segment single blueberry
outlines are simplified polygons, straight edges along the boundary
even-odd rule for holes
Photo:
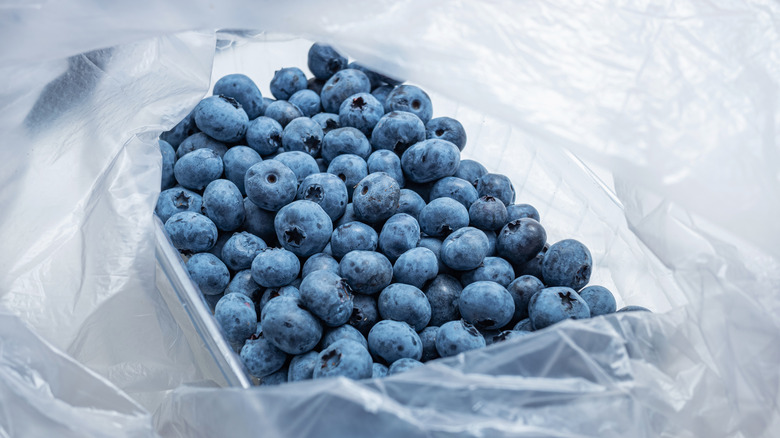
[[[321,157],[317,157],[316,160],[318,167],[320,173],[326,173],[327,171],[328,166],[328,162],[324,159]]]
[[[432,199],[428,204],[424,206],[420,212],[419,217],[420,228],[426,235],[434,237],[445,237],[449,235],[453,232],[469,225],[469,215],[467,210],[462,204],[455,200],[447,197]]]
[[[212,149],[199,149],[188,153],[175,162],[174,169],[174,174],[177,181],[183,187],[193,190],[202,190],[211,182],[217,179],[222,175],[223,169],[223,161]]]
[[[431,314],[431,307],[424,293],[416,287],[408,284],[395,283],[386,287],[380,294],[377,301],[379,313],[382,318],[387,320],[404,321],[417,331],[421,331],[428,324]]]
[[[293,104],[285,100],[277,100],[268,105],[265,110],[264,117],[270,118],[278,122],[282,128],[286,127],[291,121],[304,115],[300,108]]]
[[[419,216],[422,210],[426,205],[424,200],[414,191],[402,188],[400,192],[398,213],[406,213],[413,217],[419,221]]]
[[[385,83],[397,85],[404,81],[396,80],[369,69],[362,65],[356,62],[352,62],[348,64],[347,68],[356,69],[364,72],[369,79],[371,83],[371,88],[374,89],[381,86]],[[379,101],[384,103],[384,100]]]
[[[321,79],[314,77],[308,79],[307,84],[307,89],[314,92],[319,96],[323,87],[326,82],[326,80]]]
[[[421,361],[424,362],[438,358],[439,356],[438,352],[435,345],[436,340],[436,336],[438,332],[439,328],[438,326],[428,326],[419,333],[423,346],[423,351]]]
[[[198,213],[187,211],[183,211],[172,215],[166,222],[164,227],[175,248],[181,251],[196,253],[207,251],[215,245],[218,237],[218,231],[216,225],[207,217]]]
[[[541,251],[532,259],[524,264],[515,266],[516,275],[532,275],[540,280],[544,279],[542,272],[542,265],[544,257],[550,246],[547,242],[545,244]]]
[[[349,339],[359,343],[367,350],[368,346],[367,341],[363,334],[353,326],[348,324],[346,324],[333,328],[329,328],[325,330],[323,337],[319,345],[321,350],[325,349],[335,342],[341,339]]]
[[[441,178],[454,175],[459,165],[460,157],[460,153],[456,146],[448,141],[436,139],[431,139],[419,142],[413,145],[406,150],[401,157],[401,164],[407,178],[413,182],[422,183],[435,181]]]
[[[372,378],[376,379],[377,378],[382,378],[387,376],[388,371],[388,367],[382,364],[378,363],[374,362],[376,363],[373,363],[372,372]]]
[[[566,287],[548,287],[540,291],[533,296],[529,302],[529,317],[535,330],[540,330],[561,321],[568,319],[585,319],[590,317],[590,311],[588,305],[573,289]]]
[[[311,117],[321,112],[321,101],[318,93],[309,89],[305,89],[296,92],[289,98],[288,102],[297,106],[306,117]]]
[[[487,256],[496,256],[497,252],[496,253],[497,241],[497,235],[494,231],[490,231],[482,230],[485,235],[486,235],[488,239],[489,245]]]
[[[516,324],[515,325],[512,330],[515,331],[521,331],[530,332],[534,331],[532,323],[530,319],[531,318],[525,318],[520,321]]]
[[[319,124],[307,117],[299,117],[289,122],[284,129],[282,137],[282,144],[285,151],[298,151],[305,152],[313,157],[319,156],[323,136],[323,132]]]
[[[442,240],[437,238],[427,237],[423,237],[418,243],[418,247],[424,247],[429,249],[436,255],[438,263],[438,272],[451,274],[453,271],[442,262],[440,253],[441,251]]]
[[[288,381],[288,367],[284,365],[281,369],[267,376],[258,379],[258,386],[274,386],[282,384]]]
[[[216,243],[207,252],[211,253],[221,259],[223,247],[234,233],[230,232],[220,232],[218,236]]]
[[[320,113],[310,117],[320,125],[322,129],[324,134],[327,135],[332,130],[340,128],[338,115],[330,113]]]
[[[327,80],[337,72],[347,67],[347,59],[334,50],[331,46],[319,43],[314,43],[308,53],[307,64],[309,69],[317,79]]]
[[[478,180],[484,175],[488,173],[486,168],[477,161],[465,159],[460,161],[458,168],[454,176],[465,180],[471,183],[476,188],[478,184]]]
[[[438,273],[438,260],[435,254],[429,249],[422,247],[417,247],[409,250],[400,255],[394,264],[394,278],[395,282],[411,285],[422,289],[427,282],[434,279]]]
[[[233,271],[238,271],[248,269],[257,255],[263,250],[267,248],[266,243],[260,238],[248,232],[242,232],[238,233],[234,233],[228,240],[223,247],[221,253],[221,258],[226,265]]]
[[[378,243],[378,233],[370,226],[360,222],[349,222],[335,228],[331,236],[331,250],[335,259],[340,259],[353,250],[372,251],[376,250]]]
[[[224,295],[224,292],[223,294],[211,295],[201,295],[206,303],[207,303],[209,310],[213,313],[215,310],[216,305],[219,301]]]
[[[423,123],[427,123],[431,120],[432,114],[432,104],[428,95],[421,89],[412,85],[400,85],[389,93],[384,103],[385,112],[398,111],[404,111],[412,113],[419,117]]]
[[[395,89],[395,85],[382,85],[372,90],[372,95],[380,102],[384,105],[388,95]]]
[[[312,313],[318,317],[328,326],[335,327],[345,324],[351,316],[353,309],[352,292],[346,280],[334,273],[326,270],[311,272],[302,282],[300,287],[301,301]]]
[[[491,196],[483,196],[476,200],[469,208],[470,225],[483,230],[493,231],[500,230],[507,222],[507,207],[499,200]]]
[[[584,288],[578,292],[579,294],[588,305],[592,317],[608,314],[616,312],[616,302],[612,293],[606,288],[602,286],[593,285]]]
[[[316,317],[307,311],[299,299],[289,296],[281,296],[269,301],[264,308],[261,321],[264,336],[279,349],[289,354],[301,354],[312,350],[320,341],[322,334],[322,327]]]
[[[257,85],[248,77],[242,74],[229,74],[219,79],[215,84],[213,90],[213,94],[226,96],[234,99],[239,103],[246,113],[249,119],[255,119],[263,114],[264,106],[263,97]]]
[[[366,135],[370,135],[377,123],[384,114],[383,106],[374,96],[367,92],[354,94],[350,96],[342,102],[339,108],[339,122],[342,127],[353,127],[359,130]]]
[[[403,358],[394,362],[389,368],[388,372],[388,376],[397,374],[405,372],[414,368],[421,367],[424,365],[422,362],[409,358]]]
[[[375,150],[389,150],[400,156],[411,146],[421,141],[425,140],[425,125],[415,114],[403,111],[393,111],[386,114],[379,120],[374,129],[371,138],[371,143]]]
[[[352,199],[356,185],[368,175],[367,165],[364,159],[354,154],[344,154],[335,157],[330,163],[327,172],[335,175],[341,179],[346,185],[349,199]]]
[[[430,193],[435,182],[436,181],[425,183],[417,183],[405,178],[405,182],[404,187],[415,192],[422,198],[424,202],[428,202],[430,199]]]
[[[506,288],[512,297],[515,305],[515,312],[512,321],[516,323],[524,319],[528,318],[528,304],[532,296],[544,288],[544,284],[536,277],[528,275],[523,275],[513,280]]]
[[[255,119],[250,122],[246,133],[246,139],[247,145],[253,149],[262,156],[267,156],[276,152],[282,145],[283,128],[277,121],[271,118],[262,116]]]
[[[312,272],[319,270],[328,270],[337,274],[339,273],[339,263],[330,255],[323,253],[318,253],[309,257],[303,265],[301,273],[301,277],[304,278]]]
[[[515,278],[514,271],[510,263],[500,257],[486,257],[478,268],[463,273],[461,277],[461,281],[463,285],[468,285],[475,282],[482,281],[493,281],[506,288]]]
[[[480,329],[498,329],[510,322],[514,313],[514,301],[508,291],[500,284],[490,281],[477,281],[466,286],[462,291],[459,300],[459,308],[462,318]]]
[[[283,68],[275,72],[270,84],[270,90],[274,97],[279,100],[287,100],[298,91],[307,89],[307,80],[305,74],[298,67],[290,67],[288,68]]]
[[[380,291],[386,287],[391,283],[393,274],[393,268],[391,262],[381,253],[370,251],[355,250],[348,253],[342,258],[339,264],[339,273],[348,283],[354,292],[364,294],[374,294]]]
[[[248,116],[237,101],[229,97],[221,96],[211,96],[204,99],[198,104],[194,110],[194,117],[196,124],[201,131],[216,140],[224,142],[238,142],[243,138],[246,132],[249,120]]]
[[[361,344],[350,339],[340,339],[332,344],[327,348],[321,351],[314,368],[313,377],[315,379],[341,376],[353,379],[360,379],[371,378],[373,371],[373,363],[372,358],[368,351]]]
[[[294,200],[297,192],[297,179],[295,173],[279,160],[266,160],[257,163],[248,169],[245,176],[245,187],[248,199],[253,203],[264,210],[277,211]]]
[[[467,138],[465,130],[460,122],[450,117],[440,117],[430,120],[426,125],[426,138],[429,139],[436,138],[449,141],[454,144],[462,151],[465,147]]]
[[[184,139],[199,131],[194,120],[194,114],[191,112],[174,126],[171,130],[161,133],[160,139],[167,142],[176,150]],[[379,101],[383,103],[383,100]]]
[[[167,142],[163,140],[158,140],[158,144],[162,158],[161,190],[165,190],[174,187],[176,184],[173,168],[176,158],[175,152],[172,146]]]
[[[369,331],[376,323],[379,319],[378,310],[376,300],[373,296],[359,294],[355,294],[353,297],[353,311],[348,323],[359,331],[365,336],[367,335]]]
[[[334,221],[343,215],[346,209],[348,198],[347,188],[343,181],[335,175],[328,173],[315,173],[308,176],[303,180],[298,189],[297,199],[311,201],[317,203],[327,214]]]
[[[313,371],[318,359],[319,353],[315,351],[311,351],[306,353],[294,356],[290,362],[288,370],[288,382],[294,382],[298,381],[309,380],[313,378]]]
[[[319,173],[319,167],[315,159],[309,153],[298,151],[288,151],[280,153],[273,158],[273,159],[281,162],[291,169],[296,176],[299,185],[307,176],[314,174]]]
[[[157,200],[155,212],[164,224],[175,213],[186,211],[200,212],[202,205],[202,197],[196,193],[180,187],[162,191]]]
[[[358,219],[355,215],[353,205],[351,202],[347,204],[344,214],[334,223],[334,227],[340,226],[350,222],[358,221]]]
[[[390,261],[395,262],[400,255],[409,250],[416,247],[420,239],[420,227],[417,221],[410,215],[403,213],[399,213],[391,217],[385,222],[379,235],[379,248]]]
[[[353,154],[358,156],[364,160],[366,160],[371,152],[371,146],[365,135],[359,130],[353,127],[344,127],[331,130],[323,137],[321,154],[329,162],[340,155],[347,154]]]
[[[251,299],[243,294],[231,293],[223,296],[216,305],[214,314],[215,318],[225,334],[228,341],[234,346],[240,347],[257,329],[257,316],[254,305]]]
[[[358,70],[350,69],[344,69],[339,71],[328,79],[321,92],[321,99],[324,110],[329,113],[338,113],[342,103],[351,96],[360,93],[369,93],[371,88],[369,79],[364,73]]]
[[[244,198],[245,219],[243,224],[242,229],[261,238],[267,245],[272,245],[276,240],[274,225],[275,212],[262,209],[255,204],[248,198]]]
[[[472,227],[465,227],[457,230],[451,234],[443,241],[440,254],[442,261],[449,267],[453,269],[463,271],[475,269],[482,263],[488,252],[488,239],[482,231]]]
[[[477,185],[477,190],[479,197],[486,196],[491,196],[497,198],[507,206],[515,202],[515,190],[510,180],[507,176],[500,174],[487,173],[479,178]]]
[[[510,222],[503,227],[497,236],[496,250],[498,254],[514,264],[523,264],[534,258],[543,248],[547,238],[546,231],[540,223],[532,219],[526,218],[522,218]]]
[[[235,230],[241,226],[245,219],[245,215],[243,197],[241,193],[234,183],[225,179],[219,179],[209,183],[204,192],[203,197],[202,209],[205,215],[214,222],[218,229],[225,231],[231,231]]]
[[[234,146],[227,151],[223,157],[223,161],[225,178],[235,184],[243,196],[245,196],[245,190],[244,183],[246,171],[253,165],[262,160],[261,156],[254,150],[246,146]]]
[[[296,255],[289,251],[279,248],[262,248],[258,253],[251,263],[251,270],[253,279],[260,285],[266,287],[279,287],[288,285],[297,278],[300,271],[300,263]]]
[[[507,206],[507,222],[517,219],[524,218],[528,218],[536,220],[538,223],[540,220],[540,216],[536,208],[529,204],[513,204]]]
[[[199,288],[204,295],[216,295],[224,292],[230,280],[230,273],[224,263],[218,258],[212,254],[208,253],[198,253],[190,257],[186,264],[189,274],[193,281]]]
[[[468,211],[474,202],[478,200],[477,191],[468,181],[455,177],[444,177],[433,184],[429,197],[430,200],[445,197],[451,198],[461,203]]]
[[[284,248],[300,257],[306,257],[322,251],[328,243],[333,230],[331,219],[323,209],[316,203],[304,200],[299,200],[291,203],[280,209],[274,220],[277,237],[280,243]]]
[[[280,350],[267,340],[261,332],[259,335],[252,335],[245,343],[240,352],[240,357],[243,363],[251,375],[260,378],[272,374],[282,368],[287,358],[287,354]]]
[[[361,221],[368,223],[376,223],[381,222],[389,218],[396,213],[399,206],[400,192],[400,188],[397,182],[389,175],[382,172],[369,174],[356,185],[352,201],[355,214]]]
[[[436,342],[436,349],[441,357],[450,357],[467,351],[486,347],[485,339],[473,325],[463,320],[456,320],[447,322],[441,325],[437,333]]]
[[[239,293],[251,298],[253,302],[258,301],[262,295],[260,286],[252,279],[251,270],[247,269],[236,273],[233,277],[225,290],[225,293]]]
[[[546,285],[551,286],[563,286],[578,290],[584,287],[589,281],[592,270],[592,259],[591,254],[587,247],[579,241],[572,239],[566,239],[553,244],[548,250],[544,256],[542,267],[543,280]]]
[[[405,181],[399,156],[388,150],[377,150],[368,157],[367,163],[369,173],[373,173],[382,172],[386,173],[395,179],[398,183],[400,187],[404,187]]]
[[[369,331],[368,338],[369,350],[374,357],[380,358],[389,364],[403,358],[410,358],[418,360],[422,357],[422,342],[416,331],[410,326],[404,322],[389,320],[383,320],[375,324],[373,328]]]
[[[301,299],[301,295],[299,289],[292,285],[288,285],[280,287],[268,287],[262,294],[257,306],[260,310],[260,314],[262,317],[262,311],[271,300],[280,297],[292,297],[299,300]]]

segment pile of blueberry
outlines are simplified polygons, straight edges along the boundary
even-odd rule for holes
[[[434,118],[430,97],[417,86],[405,85],[349,61],[327,45],[313,44],[307,57],[311,80],[298,67],[277,70],[269,86],[276,100],[264,98],[252,79],[240,74],[227,75],[215,83],[213,96],[203,99],[186,118],[160,138],[163,163],[162,190],[155,209],[175,247],[187,258],[187,270],[214,311],[214,315],[250,373],[264,384],[337,376],[359,379],[386,376],[420,366],[424,362],[526,335],[566,319],[580,319],[616,312],[616,302],[609,289],[588,285],[592,266],[591,254],[584,244],[570,238],[550,245],[536,209],[529,204],[515,204],[515,191],[508,176],[490,173],[476,161],[459,159],[467,137],[459,121],[446,117]],[[620,310],[647,310],[634,306]]]

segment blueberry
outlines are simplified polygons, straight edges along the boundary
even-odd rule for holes
[[[402,254],[410,249],[415,248],[420,239],[420,227],[417,221],[410,215],[403,213],[399,213],[387,220],[383,226],[379,236],[379,247],[388,259],[393,262]]]
[[[620,313],[625,312],[639,312],[637,311],[646,312],[652,312],[651,310],[641,306],[635,305],[628,305],[616,311]]]
[[[368,175],[366,162],[360,157],[354,154],[344,154],[335,157],[330,163],[328,167],[328,173],[334,174],[344,182],[347,188],[349,199],[352,199],[355,187],[358,183]]]
[[[299,184],[308,176],[314,174],[319,173],[319,167],[316,161],[312,156],[305,152],[297,151],[289,151],[280,153],[274,157],[274,159],[281,162],[291,169],[295,175]]]
[[[261,296],[261,287],[252,279],[251,270],[247,269],[236,273],[233,277],[225,290],[225,294],[232,293],[239,293],[245,295],[255,301],[259,300]]]
[[[246,113],[249,119],[255,119],[263,114],[264,106],[263,97],[257,85],[248,77],[242,74],[229,74],[219,79],[215,84],[213,90],[213,94],[226,96],[234,99],[239,103]]]
[[[367,350],[368,346],[366,339],[361,332],[351,325],[346,324],[326,330],[319,345],[320,349],[325,349],[335,342],[341,339],[349,339],[359,343]]]
[[[326,82],[326,80],[321,79],[314,77],[308,79],[307,84],[307,89],[314,92],[319,96],[323,87]]]
[[[348,253],[342,258],[339,264],[339,273],[348,283],[354,292],[365,294],[374,294],[380,291],[389,285],[392,281],[393,269],[391,262],[382,254],[377,252],[356,250]]]
[[[396,88],[392,85],[382,85],[372,90],[372,95],[380,102],[384,105],[388,95]]]
[[[487,256],[496,256],[497,252],[496,253],[497,239],[497,235],[494,231],[490,231],[482,230],[485,235],[486,235],[488,239],[489,245]]]
[[[538,223],[540,220],[540,216],[536,208],[529,204],[513,204],[507,206],[507,222],[517,219],[524,218],[528,218],[536,220]]]
[[[208,252],[220,258],[222,257],[222,250],[224,246],[231,237],[233,233],[227,232],[218,233],[218,237],[216,243],[206,252]]]
[[[264,210],[277,211],[295,199],[297,188],[297,179],[294,172],[280,161],[276,160],[267,160],[257,163],[248,169],[245,176],[245,187],[248,199],[253,203]]]
[[[320,173],[326,173],[327,171],[328,166],[328,162],[324,159],[321,157],[319,157],[315,159],[318,166],[319,172]]]
[[[445,177],[435,182],[432,188],[429,196],[430,200],[445,197],[451,198],[461,203],[468,211],[474,202],[478,200],[477,191],[468,181],[455,177]]]
[[[498,234],[496,250],[498,254],[514,264],[523,264],[534,258],[543,248],[547,237],[545,229],[537,221],[527,218],[522,218],[510,222],[504,226]]]
[[[482,263],[488,252],[488,240],[485,234],[481,231],[472,227],[465,227],[457,230],[451,234],[443,241],[440,253],[442,261],[450,268],[463,271],[467,270],[476,269]]]
[[[265,110],[264,117],[270,118],[278,122],[282,128],[283,128],[293,120],[300,117],[303,117],[304,115],[300,108],[285,100],[277,100],[268,105]]]
[[[422,354],[421,361],[424,362],[438,358],[439,356],[435,343],[436,341],[436,336],[438,332],[439,328],[438,326],[428,326],[419,333],[423,346],[423,350]]]
[[[369,350],[374,357],[383,359],[386,363],[391,364],[399,359],[408,358],[419,360],[422,355],[422,342],[416,331],[410,326],[404,322],[389,320],[378,321],[369,332],[368,337]]]
[[[480,329],[498,329],[509,323],[514,314],[514,301],[508,291],[500,284],[490,281],[477,281],[466,286],[462,291],[459,300],[459,308],[462,318]]]
[[[230,273],[224,263],[211,253],[198,253],[190,257],[186,264],[189,274],[193,281],[199,288],[204,295],[216,295],[224,292],[230,280]]]
[[[353,127],[345,127],[331,130],[324,136],[322,146],[322,156],[329,162],[339,155],[346,154],[353,154],[358,156],[364,160],[368,158],[371,151],[371,146],[365,135],[360,131]]]
[[[288,382],[294,382],[298,381],[309,380],[313,378],[313,371],[318,359],[319,353],[315,351],[311,351],[306,353],[294,356],[290,362],[288,370]]]
[[[400,192],[398,213],[406,213],[413,217],[419,221],[419,216],[422,210],[426,205],[424,200],[414,191],[402,188]]]
[[[260,285],[266,287],[279,287],[288,285],[297,278],[300,271],[300,263],[297,257],[291,252],[284,249],[276,248],[262,248],[251,263],[251,270],[253,279]]]
[[[194,120],[194,114],[191,112],[174,126],[171,130],[161,133],[160,139],[167,142],[176,150],[184,139],[199,131]]]
[[[201,131],[216,140],[224,142],[236,142],[241,140],[244,136],[246,132],[249,119],[246,113],[238,102],[230,97],[220,96],[211,96],[204,99],[198,104],[194,110],[194,117],[196,124]]]
[[[287,359],[287,355],[276,347],[266,339],[261,332],[259,336],[253,335],[246,341],[240,352],[240,357],[243,363],[251,375],[259,378],[267,376],[281,369]]]
[[[255,333],[257,326],[257,316],[253,302],[250,298],[242,294],[231,293],[223,296],[216,305],[214,315],[219,325],[225,333],[227,339],[233,346],[240,346],[246,340]]]
[[[245,219],[242,228],[248,232],[261,238],[267,244],[272,244],[276,239],[274,225],[275,212],[262,209],[253,203],[249,198],[244,198]]]
[[[343,181],[335,175],[328,173],[316,173],[308,176],[303,180],[298,189],[297,199],[311,201],[317,203],[327,213],[331,220],[336,220],[343,215],[346,209],[348,199],[348,195],[346,187]]]
[[[337,114],[327,113],[320,113],[310,117],[320,125],[322,129],[324,134],[326,135],[332,130],[340,128],[339,122],[339,118]]]
[[[400,255],[394,264],[394,280],[398,283],[406,284],[421,288],[429,281],[434,279],[438,273],[438,260],[435,254],[429,249],[422,247],[417,247],[409,250]]]
[[[323,253],[318,253],[309,257],[303,265],[301,273],[302,279],[312,272],[320,270],[327,270],[337,274],[339,273],[339,263],[330,255]]]
[[[372,372],[372,378],[377,379],[375,378],[379,378],[386,377],[388,373],[388,367],[382,364],[378,363],[374,362],[376,363],[373,363]]]
[[[184,211],[173,215],[165,222],[165,229],[171,240],[175,248],[181,251],[186,251],[195,253],[207,251],[215,245],[218,237],[218,233],[217,228],[211,220],[205,216],[191,211]]]
[[[354,211],[353,205],[350,201],[346,206],[344,214],[336,221],[334,222],[334,226],[340,226],[350,222],[358,221],[357,217],[355,216]]]
[[[399,84],[401,81],[396,80],[383,75],[367,68],[355,62],[352,62],[348,64],[347,68],[359,70],[365,73],[369,79],[371,83],[371,88],[374,89],[381,86],[383,83],[387,82],[388,83]]]
[[[371,143],[375,150],[389,150],[400,156],[411,146],[421,141],[425,140],[425,125],[416,115],[409,112],[401,111],[393,111],[384,115],[378,122],[375,127],[371,137]]]
[[[402,373],[414,368],[421,367],[424,365],[422,362],[409,358],[403,358],[394,362],[389,368],[388,372],[388,376],[397,374]]]
[[[373,173],[382,172],[386,173],[395,179],[401,187],[404,186],[405,182],[399,156],[392,152],[387,150],[377,150],[368,157],[367,163],[369,173]]]
[[[321,101],[318,93],[309,89],[305,89],[296,92],[289,98],[288,102],[298,107],[306,117],[311,117],[321,112]]]
[[[257,306],[261,311],[260,313],[262,317],[262,311],[271,300],[280,297],[292,297],[301,300],[301,295],[299,289],[292,285],[288,285],[280,287],[270,287],[265,290],[262,295]]]
[[[340,339],[332,344],[327,348],[321,351],[314,369],[313,375],[314,379],[334,377],[340,376],[355,379],[371,378],[373,371],[373,363],[370,353],[360,344],[350,339]]]
[[[401,158],[401,164],[407,178],[413,182],[422,183],[434,181],[441,178],[454,175],[459,165],[460,157],[460,153],[456,146],[448,141],[435,139],[421,141],[408,148],[403,154]]]
[[[367,76],[361,71],[352,69],[344,69],[339,71],[329,78],[323,88],[321,94],[322,105],[325,111],[329,113],[338,113],[341,105],[346,99],[353,95],[360,93],[370,93],[370,82]]]
[[[349,252],[354,250],[371,251],[376,250],[378,243],[378,233],[370,226],[360,222],[350,222],[334,228],[331,238],[331,250],[335,259],[340,259]]]
[[[412,113],[421,119],[423,123],[427,123],[431,120],[432,114],[432,104],[428,95],[421,89],[412,85],[400,85],[389,93],[384,103],[385,112],[398,111],[404,111]]]
[[[218,294],[216,295],[201,295],[206,303],[207,303],[209,310],[213,313],[215,310],[216,305],[219,301],[224,295],[225,294]]]
[[[480,281],[490,281],[495,282],[506,288],[515,278],[514,271],[510,263],[500,257],[486,257],[478,268],[463,273],[461,277],[461,282],[465,285]]]
[[[377,173],[369,174],[356,185],[352,200],[354,211],[359,220],[369,223],[376,223],[381,222],[389,218],[396,213],[399,206],[400,188],[396,180],[386,173],[379,172]]]
[[[437,258],[438,264],[438,273],[451,273],[450,268],[445,265],[442,261],[440,255],[442,240],[437,238],[427,237],[423,237],[418,243],[418,247],[424,247],[430,250],[434,253]]]
[[[339,122],[342,127],[353,127],[359,130],[366,135],[370,135],[377,123],[384,114],[383,106],[374,96],[367,92],[354,94],[350,96],[342,102],[339,108]]]
[[[359,331],[365,336],[376,323],[379,319],[378,310],[376,300],[373,296],[359,294],[355,294],[353,297],[353,311],[348,323]]]
[[[507,207],[499,200],[491,196],[483,196],[476,200],[469,208],[470,225],[483,230],[488,230],[492,231],[499,230],[507,223]]]
[[[318,123],[307,117],[299,117],[289,122],[284,129],[282,137],[282,144],[285,151],[298,151],[305,152],[313,157],[319,157],[322,140],[324,135],[321,128]]]
[[[516,324],[515,325],[512,330],[515,331],[521,331],[530,332],[534,331],[530,318],[525,318],[520,321]]]
[[[593,285],[584,288],[578,292],[581,297],[588,305],[592,317],[608,314],[616,312],[616,302],[612,293],[606,288],[602,286]]]
[[[266,156],[275,153],[282,145],[283,128],[277,121],[271,118],[262,116],[255,119],[250,122],[246,133],[246,139],[247,145],[256,151],[259,155]]]
[[[325,211],[316,203],[304,200],[299,200],[291,203],[280,209],[274,220],[277,237],[283,247],[300,257],[306,257],[322,251],[328,243],[332,230],[332,221]]]
[[[300,288],[302,302],[312,313],[318,317],[328,326],[335,327],[345,324],[349,319],[353,310],[352,292],[346,280],[329,271],[321,270],[310,273],[302,282]]]
[[[435,182],[421,183],[417,183],[405,178],[405,182],[404,187],[415,192],[422,198],[424,202],[428,202],[430,199],[430,193]]]
[[[463,150],[465,146],[467,138],[465,130],[460,122],[450,117],[441,117],[430,120],[426,125],[426,138],[429,139],[436,138],[449,141],[457,146],[459,150]]]
[[[507,289],[513,299],[515,307],[515,312],[512,321],[516,322],[528,318],[528,304],[532,296],[544,288],[544,284],[536,277],[528,275],[523,275],[513,280],[507,287]]]
[[[299,68],[293,67],[289,68],[283,68],[275,72],[270,84],[270,90],[274,97],[279,100],[287,100],[298,91],[307,89],[307,80],[305,74]]]
[[[541,251],[532,259],[524,264],[515,266],[516,275],[531,275],[543,281],[542,267],[542,263],[545,255],[549,248],[549,244],[545,242],[545,244]]]
[[[488,173],[479,178],[477,185],[477,191],[479,196],[491,196],[501,200],[506,206],[515,202],[515,190],[510,180],[506,175],[499,174]]]
[[[528,310],[530,319],[535,330],[539,330],[564,320],[569,319],[585,319],[590,317],[590,311],[588,305],[573,289],[566,287],[548,287],[540,291],[533,296],[530,301]]]
[[[440,327],[436,339],[436,349],[441,357],[450,357],[466,351],[482,348],[486,346],[484,338],[474,326],[464,320],[448,321]]]
[[[327,80],[337,72],[347,67],[347,59],[334,50],[331,46],[315,42],[309,50],[307,64],[309,69],[317,79]]]
[[[246,232],[234,233],[228,240],[223,247],[221,253],[221,258],[226,265],[233,271],[238,271],[248,269],[257,255],[268,246],[264,242],[261,238]]]
[[[221,158],[211,149],[199,149],[188,153],[175,162],[174,168],[174,174],[177,181],[183,187],[193,190],[202,190],[211,182],[221,177],[223,170],[223,163]]]
[[[166,190],[176,185],[176,180],[174,174],[173,168],[176,157],[173,147],[167,142],[163,140],[158,140],[158,145],[162,158],[161,190]]]
[[[279,349],[289,354],[300,354],[312,350],[320,341],[322,334],[322,327],[317,319],[303,307],[298,298],[287,296],[281,296],[272,300],[264,307],[261,321],[264,336]]]
[[[484,175],[488,173],[486,168],[477,161],[465,159],[460,161],[458,168],[454,176],[465,180],[471,183],[476,188],[478,184],[478,180]]]
[[[462,204],[455,200],[447,197],[442,197],[430,201],[421,211],[419,215],[420,228],[426,235],[434,237],[445,237],[449,235],[453,232],[469,225],[469,215],[467,210]]]
[[[395,283],[386,287],[380,294],[377,301],[379,313],[382,318],[387,320],[404,321],[417,331],[420,331],[427,326],[431,316],[431,307],[424,293],[416,287],[408,284]]]
[[[184,211],[200,212],[202,205],[202,197],[194,192],[180,187],[162,191],[157,200],[155,212],[164,224],[173,214]]]
[[[542,271],[544,283],[549,286],[563,286],[578,290],[584,287],[589,281],[592,269],[592,259],[591,254],[587,247],[577,240],[571,239],[566,239],[553,244],[548,250],[545,255],[542,264]]]
[[[225,178],[234,183],[243,196],[245,194],[244,180],[246,172],[251,166],[263,160],[255,150],[246,146],[234,146],[227,151],[223,157],[223,161]]]
[[[203,198],[202,209],[205,215],[214,222],[218,229],[225,231],[233,231],[242,225],[245,219],[243,196],[235,184],[228,180],[222,179],[218,179],[208,184],[203,194]]]

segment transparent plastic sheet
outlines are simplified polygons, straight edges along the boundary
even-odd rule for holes
[[[214,9],[204,2],[180,5],[137,2],[98,7],[73,1],[10,9],[0,24],[0,41],[16,41],[1,53],[4,103],[0,124],[5,134],[2,203],[8,206],[0,237],[9,249],[1,261],[12,268],[0,278],[9,288],[1,300],[43,337],[153,409],[167,390],[204,377],[154,294],[150,218],[159,170],[152,139],[192,107],[207,89],[214,35],[149,37],[194,28],[255,28],[327,41],[367,65],[433,89],[435,115],[453,115],[464,121],[471,139],[464,154],[514,178],[521,200],[539,205],[551,242],[571,235],[588,243],[599,267],[592,281],[615,289],[620,301],[673,312],[662,315],[627,315],[566,324],[512,344],[501,345],[379,382],[332,381],[247,391],[182,387],[166,397],[154,418],[163,436],[202,436],[261,431],[271,435],[349,435],[368,427],[373,436],[449,436],[773,436],[778,429],[778,361],[780,354],[778,239],[774,220],[780,207],[778,200],[778,5],[768,2],[568,2],[564,5],[534,2],[460,3],[444,7],[434,2],[326,3],[248,5],[233,1]],[[32,125],[49,137],[29,140],[24,123],[42,89],[66,68],[66,56],[121,43],[108,65],[128,74],[116,83],[112,99],[92,100],[55,126],[45,119]],[[274,69],[288,52],[260,44],[237,44],[222,51],[214,70],[256,66],[238,55],[246,47],[269,56],[255,58]],[[615,194],[608,193],[566,148],[615,174]],[[157,55],[123,51],[140,40],[168,47]],[[140,75],[158,93],[132,93]],[[253,73],[265,91],[270,74]],[[242,38],[263,42],[267,36],[249,33]]]

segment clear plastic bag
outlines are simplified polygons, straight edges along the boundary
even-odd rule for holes
[[[21,41],[0,52],[3,105],[0,122],[6,141],[0,152],[5,184],[0,199],[6,210],[0,222],[2,285],[0,302],[50,343],[108,379],[153,412],[156,430],[164,436],[208,436],[263,432],[268,435],[481,436],[774,436],[780,426],[777,408],[780,346],[780,253],[777,133],[780,40],[776,28],[780,7],[771,2],[570,2],[564,5],[505,1],[441,5],[433,1],[369,4],[358,2],[255,5],[237,1],[220,5],[122,4],[98,7],[77,2],[46,4],[37,9],[11,6],[0,22],[0,41]],[[597,267],[591,283],[607,285],[619,295],[619,304],[641,304],[665,314],[622,315],[563,324],[521,340],[438,362],[382,381],[356,382],[341,379],[248,390],[177,386],[208,379],[154,290],[152,207],[159,187],[159,159],[153,139],[187,113],[207,91],[216,36],[211,32],[169,35],[177,31],[212,27],[262,29],[268,33],[223,33],[212,76],[232,72],[247,72],[266,91],[271,71],[285,64],[304,66],[306,42],[277,43],[290,35],[329,42],[366,65],[432,90],[435,115],[451,115],[464,122],[470,139],[463,154],[513,178],[520,200],[537,205],[551,241],[573,236],[590,245]],[[611,192],[577,157],[615,176]],[[54,79],[76,63],[75,84]],[[69,67],[66,57],[109,45],[117,47],[71,58]],[[87,372],[77,378],[86,382],[97,378]],[[37,406],[44,400],[30,396],[27,403]]]

